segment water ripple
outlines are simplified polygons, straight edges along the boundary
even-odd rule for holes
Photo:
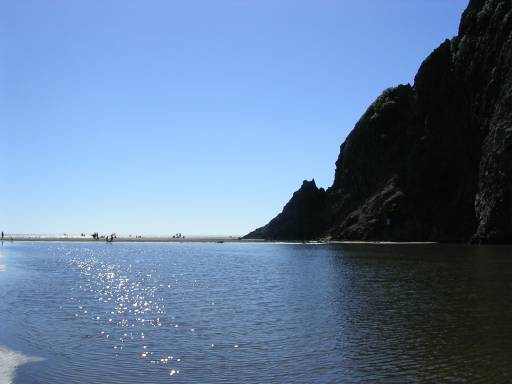
[[[16,375],[18,382],[86,383],[195,382],[223,383],[400,382],[445,382],[506,383],[512,381],[512,262],[509,248],[432,246],[418,247],[318,246],[251,244],[25,244],[11,245],[1,251],[8,267],[0,279],[0,342],[45,358],[41,363],[20,366]]]

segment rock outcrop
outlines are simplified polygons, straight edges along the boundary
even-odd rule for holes
[[[341,146],[333,185],[325,191],[317,188],[314,182],[305,182],[278,216],[265,226],[250,233],[245,237],[278,240],[302,240],[321,239],[387,241],[418,241],[512,243],[512,2],[508,0],[472,0],[463,15],[458,36],[441,44],[422,64],[415,78],[414,85],[403,85],[387,90],[371,105]]]
[[[300,189],[294,193],[291,199],[286,205],[281,213],[269,223],[267,225],[256,230],[247,236],[251,238],[260,238],[272,240],[312,240],[322,236],[325,231],[328,227],[328,222],[325,218],[325,212],[327,208],[326,191],[322,188],[317,188],[315,181],[304,181]]]

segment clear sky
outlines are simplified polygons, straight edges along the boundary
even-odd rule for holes
[[[319,186],[328,187],[332,182],[340,145],[369,104],[387,87],[412,82],[420,62],[447,37],[455,36],[465,0],[77,0],[0,0],[0,229],[12,233],[55,233],[106,232],[154,234],[243,234],[267,222],[279,212],[304,179],[315,178]]]

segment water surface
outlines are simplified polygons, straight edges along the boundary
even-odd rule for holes
[[[512,248],[434,245],[295,245],[288,244],[42,243],[4,243],[0,249],[0,262],[6,266],[0,277],[0,350],[44,359],[17,367],[14,383],[245,383],[456,382],[507,383],[512,381]]]

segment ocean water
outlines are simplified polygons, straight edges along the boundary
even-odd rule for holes
[[[373,382],[380,383],[443,382],[512,383],[512,248],[438,245],[351,245],[119,243],[4,243],[0,248],[0,325],[0,383],[332,383]]]

